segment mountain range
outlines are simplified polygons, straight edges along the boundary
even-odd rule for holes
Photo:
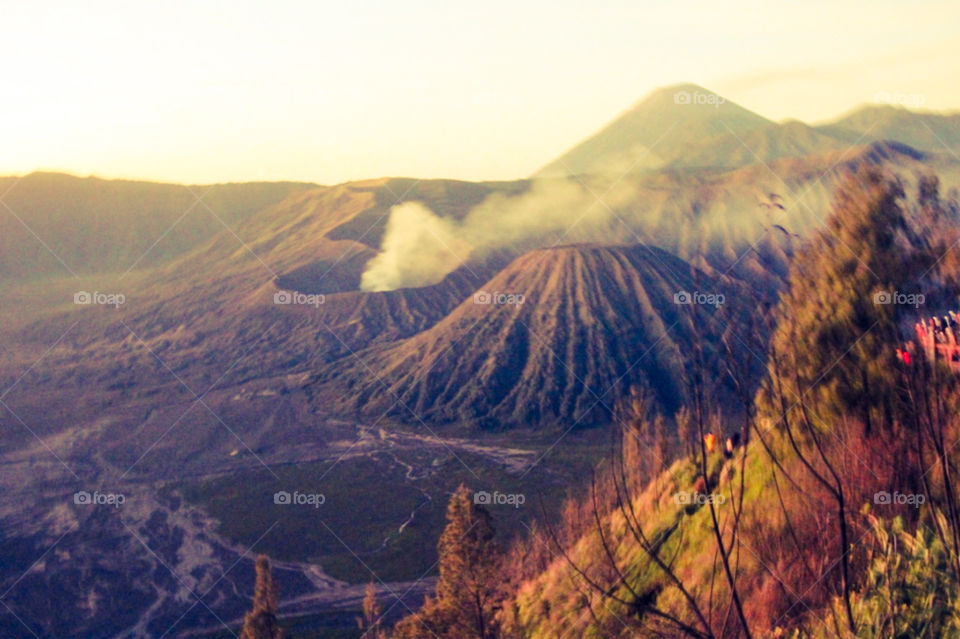
[[[248,573],[218,579],[256,537],[242,526],[251,490],[311,467],[326,476],[342,459],[367,482],[352,499],[381,518],[348,540],[394,568],[396,583],[421,576],[404,561],[436,543],[424,523],[441,493],[416,481],[443,476],[437,487],[469,473],[506,478],[541,472],[544,490],[561,492],[632,388],[645,388],[669,418],[688,394],[692,353],[701,351],[714,362],[733,356],[760,372],[765,360],[743,333],[755,308],[775,303],[793,253],[826,216],[837,181],[863,164],[888,167],[911,188],[918,174],[936,172],[947,191],[960,185],[960,115],[919,113],[891,106],[866,106],[826,124],[771,121],[694,84],[658,89],[529,178],[504,183],[385,177],[335,185],[260,183],[188,186],[39,173],[0,179],[0,463],[0,565],[3,590],[27,569],[15,593],[59,592],[76,605],[36,609],[40,634],[157,635],[182,615],[186,589],[210,591],[208,604],[229,616],[243,611],[236,584]],[[305,519],[305,529],[279,528],[264,540],[287,558],[288,612],[356,606],[368,577],[330,541],[289,549],[283,536],[321,534]],[[124,510],[90,527],[94,515],[68,502],[75,489],[120,488],[131,496]],[[45,571],[28,571],[30,561],[63,534],[63,553],[47,558]],[[179,622],[178,632],[217,623],[199,606]],[[376,478],[396,476],[398,496],[391,504],[377,496]],[[719,406],[734,405],[724,379],[713,379],[709,390]],[[1,635],[19,636],[17,620],[0,615]],[[569,431],[587,438],[568,448],[555,444]],[[148,583],[142,575],[168,570],[178,576]],[[115,304],[76,304],[80,292]]]
[[[922,152],[948,153],[959,144],[960,114],[915,113],[903,108],[890,105],[863,106],[833,121],[812,126],[796,120],[773,122],[697,85],[681,84],[660,89],[635,104],[605,127],[539,170],[536,175],[549,177],[611,173],[619,175],[631,172],[673,169],[726,169],[771,162],[783,158],[825,154],[882,141],[897,141]]]

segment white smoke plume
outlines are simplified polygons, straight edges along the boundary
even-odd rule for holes
[[[368,291],[378,291],[434,284],[459,266],[473,254],[481,254],[491,249],[523,243],[538,245],[584,241],[595,238],[598,221],[610,219],[609,209],[589,191],[577,182],[562,180],[543,180],[535,182],[524,194],[513,196],[495,193],[473,209],[460,221],[440,217],[420,203],[410,202],[392,207],[380,253],[368,262],[362,277],[361,288]]]
[[[775,215],[758,203],[756,192],[767,193],[781,191],[784,201],[790,202],[792,195],[772,178],[710,182],[667,176],[618,180],[597,175],[589,179],[538,179],[520,196],[494,192],[459,221],[437,215],[421,203],[407,202],[392,208],[380,253],[368,262],[360,284],[363,290],[378,291],[435,284],[468,259],[481,257],[491,250],[505,247],[524,250],[584,242],[617,243],[644,243],[664,248],[687,258],[702,254],[710,245],[722,246],[730,263],[737,263],[741,250],[753,244],[774,224],[786,224],[790,232],[801,232],[810,225],[806,207],[796,206],[791,212],[777,210]],[[801,192],[823,192],[822,200],[827,201],[828,187],[815,185]]]
[[[361,290],[381,291],[399,288],[424,286],[435,283],[467,259],[472,247],[460,237],[455,221],[441,218],[420,203],[406,202],[391,208],[380,253],[368,262],[361,280]]]

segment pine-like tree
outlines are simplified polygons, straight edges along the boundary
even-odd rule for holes
[[[824,228],[816,233],[797,257],[791,269],[789,290],[782,296],[771,346],[771,371],[784,385],[775,392],[790,406],[804,405],[818,408],[811,416],[820,425],[834,424],[839,414],[852,413],[859,417],[867,431],[890,414],[896,379],[892,372],[893,345],[898,341],[900,323],[904,312],[917,312],[891,299],[898,293],[918,293],[918,278],[934,262],[928,247],[919,242],[915,222],[905,205],[905,195],[901,182],[875,168],[866,168],[853,175],[837,192],[835,206]],[[768,405],[768,415],[777,415],[783,407]]]
[[[276,613],[277,609],[277,592],[273,579],[271,567],[268,557],[264,555],[259,555],[256,562],[256,578],[252,610],[245,615],[243,628],[239,639],[282,639],[284,635],[282,630],[279,626]]]
[[[470,490],[461,484],[452,497],[447,508],[447,524],[438,543],[439,559],[439,576],[435,597],[427,600],[420,611],[402,620],[396,627],[394,637],[398,639],[438,638],[443,639],[493,639],[499,636],[494,617],[499,594],[498,570],[500,551],[494,539],[495,532],[491,516],[483,507],[475,504]]]
[[[382,623],[382,610],[377,599],[374,585],[371,581],[367,586],[365,590],[365,595],[362,604],[362,612],[363,616],[360,622],[364,633],[361,639],[385,639],[386,635],[383,630]]]

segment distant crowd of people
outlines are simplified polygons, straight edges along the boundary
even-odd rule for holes
[[[951,310],[946,316],[929,318],[916,323],[915,328],[917,339],[927,358],[932,361],[938,354],[952,369],[960,371],[960,323],[960,316]],[[902,348],[897,348],[897,357],[904,365],[910,365],[916,356],[914,342],[909,342]]]

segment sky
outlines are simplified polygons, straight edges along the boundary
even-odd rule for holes
[[[35,170],[189,183],[262,180],[299,180],[328,184],[387,175],[477,180],[523,178],[598,129],[630,105],[658,87],[685,82],[697,83],[769,118],[824,121],[884,96],[916,109],[960,110],[960,2],[832,1],[721,2],[520,0],[472,2],[410,0],[383,2],[18,2],[3,0],[0,27],[0,174],[20,174]]]

